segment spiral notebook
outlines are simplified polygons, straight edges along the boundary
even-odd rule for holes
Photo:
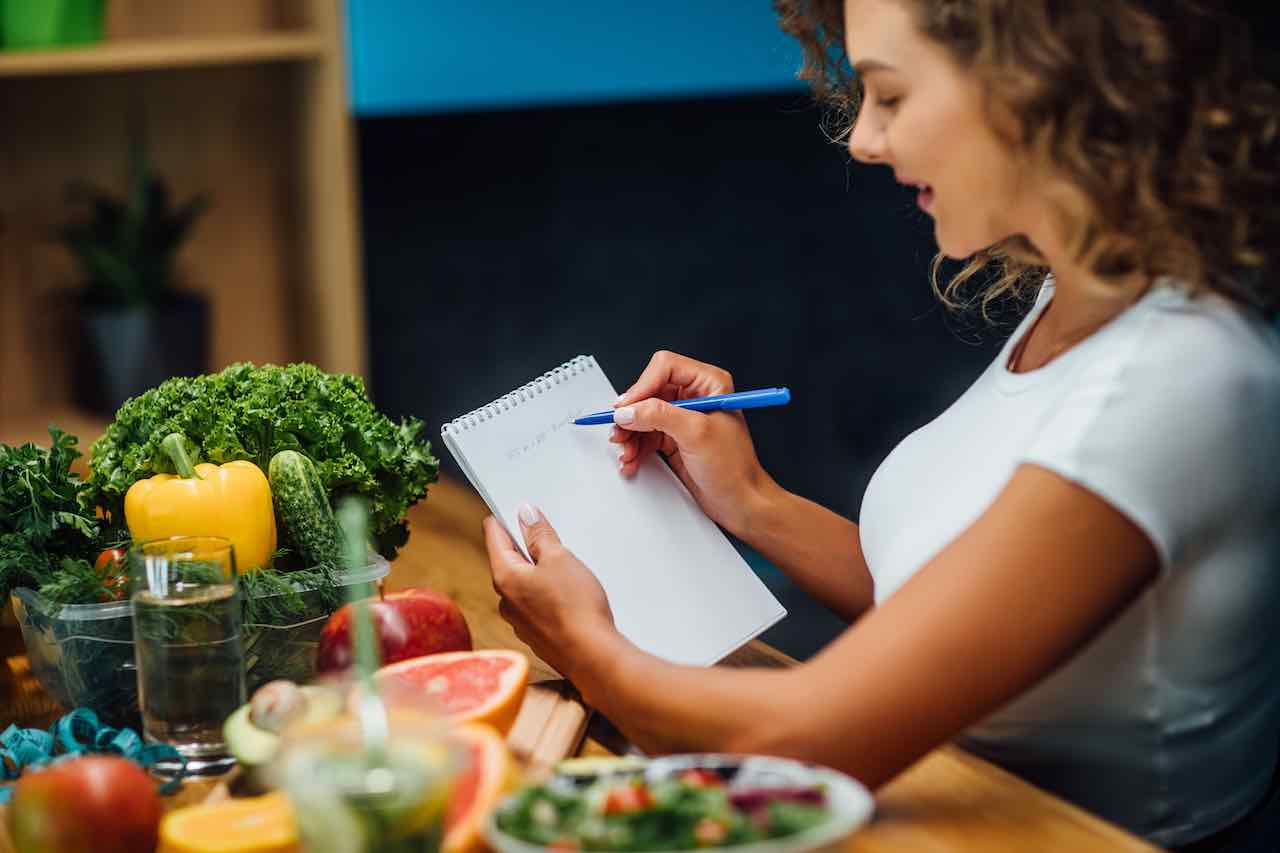
[[[521,502],[531,502],[543,511],[566,545],[593,571],[606,591],[619,632],[645,651],[679,664],[708,665],[720,660],[784,617],[787,613],[661,458],[649,457],[631,479],[618,473],[617,446],[608,442],[609,426],[573,426],[573,418],[610,408],[618,394],[593,356],[580,356],[503,396],[442,426],[442,438],[472,484],[523,551],[524,545],[516,513]]]

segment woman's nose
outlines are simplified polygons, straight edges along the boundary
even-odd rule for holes
[[[883,129],[876,127],[863,117],[859,115],[850,131],[847,142],[848,149],[852,157],[861,162],[872,164],[885,162],[886,157],[885,142]]]

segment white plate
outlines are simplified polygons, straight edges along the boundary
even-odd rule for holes
[[[642,770],[622,771],[623,775],[643,774],[650,781],[665,779],[691,768],[711,769],[732,777],[731,787],[783,786],[824,784],[826,791],[826,806],[831,815],[827,821],[806,831],[785,837],[741,845],[701,848],[709,853],[798,853],[835,848],[849,835],[868,821],[874,810],[874,800],[865,787],[853,778],[827,767],[767,756],[715,754],[687,754],[655,758]],[[549,848],[528,843],[505,833],[496,826],[496,812],[512,797],[507,797],[488,817],[483,827],[485,839],[496,853],[545,853]],[[592,780],[575,777],[585,783]]]

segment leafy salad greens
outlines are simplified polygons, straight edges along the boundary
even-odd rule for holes
[[[313,461],[332,502],[346,495],[361,495],[369,504],[372,545],[389,560],[409,536],[404,516],[410,506],[426,496],[428,484],[437,481],[439,464],[422,432],[424,423],[413,417],[394,422],[374,409],[359,376],[326,373],[308,363],[257,366],[241,362],[215,374],[193,377],[175,377],[122,405],[105,435],[93,444],[87,498],[102,509],[111,526],[123,526],[124,493],[138,480],[160,473],[174,473],[166,456],[158,452],[161,441],[170,433],[181,432],[197,446],[200,460],[220,464],[239,459],[251,460],[266,472],[271,456],[282,450],[299,450]]]
[[[499,830],[529,843],[564,850],[642,851],[681,850],[737,845],[796,834],[820,825],[830,818],[822,786],[732,789],[711,772],[695,768],[672,778],[650,781],[637,777],[603,776],[580,788],[553,782],[526,788],[504,803],[494,817]]]

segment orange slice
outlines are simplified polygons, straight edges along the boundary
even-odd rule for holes
[[[502,736],[490,726],[476,723],[459,725],[451,735],[462,745],[468,767],[453,781],[445,817],[445,833],[441,846],[441,853],[479,853],[485,846],[481,833],[482,824],[504,794],[516,786],[519,779],[518,769]]]
[[[301,849],[291,807],[282,792],[268,795],[179,808],[167,814],[160,823],[158,853],[300,853]]]
[[[434,654],[408,659],[384,667],[375,674],[379,689],[388,704],[395,706],[414,706],[435,712],[456,723],[481,722],[489,724],[505,736],[514,722],[522,703],[528,679],[529,666],[527,657],[519,652],[504,650],[480,650]]]

